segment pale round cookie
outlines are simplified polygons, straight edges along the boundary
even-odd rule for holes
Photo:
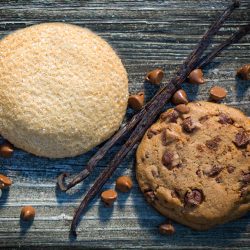
[[[162,214],[178,222],[198,230],[205,230],[217,225],[237,218],[247,213],[250,209],[250,119],[238,110],[221,104],[202,102],[194,102],[184,106],[180,106],[175,109],[171,109],[161,115],[160,119],[148,129],[137,150],[137,163],[136,172],[138,183],[148,202]]]
[[[127,74],[121,61],[109,44],[90,30],[73,25],[61,23],[44,23],[19,30],[7,36],[0,41],[0,134],[16,146],[36,155],[54,158],[70,157],[84,153],[108,138],[118,129],[124,116],[127,105],[128,93],[128,83]]]

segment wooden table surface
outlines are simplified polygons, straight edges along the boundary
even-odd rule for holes
[[[107,156],[105,160],[100,163],[93,175],[82,185],[78,186],[68,194],[58,191],[56,187],[56,177],[63,171],[75,173],[81,170],[95,150],[79,157],[69,159],[53,160],[36,157],[20,150],[16,150],[13,157],[9,159],[0,159],[0,172],[9,176],[14,183],[9,190],[5,190],[0,200],[0,248],[19,248],[32,249],[33,246],[68,249],[75,247],[88,248],[133,248],[206,249],[211,248],[250,249],[250,215],[246,216],[238,220],[205,232],[196,232],[175,223],[176,234],[170,237],[162,236],[158,234],[158,225],[166,220],[147,204],[139,190],[134,174],[134,151],[126,158],[104,188],[114,187],[115,178],[126,173],[134,178],[134,186],[130,194],[121,194],[113,208],[105,208],[98,197],[93,201],[78,228],[79,234],[77,240],[70,238],[69,233],[70,223],[75,209],[94,180],[111,159],[112,153]],[[165,81],[173,74],[176,68],[190,52],[201,36],[218,14],[229,4],[229,0],[176,0],[162,1],[122,0],[118,1],[98,0],[83,1],[69,0],[44,1],[28,0],[0,0],[0,38],[19,28],[23,28],[30,25],[45,22],[67,22],[90,28],[109,42],[121,57],[129,76],[129,92],[134,93],[145,88],[148,99],[156,89],[143,84],[144,75],[147,71],[156,67],[163,67],[166,73]],[[228,95],[224,102],[240,109],[250,115],[250,82],[245,82],[235,79],[235,71],[241,64],[250,63],[250,36],[243,39],[239,44],[232,46],[214,61],[205,71],[206,84],[199,87],[183,85],[189,96],[190,100],[207,100],[210,86],[217,85],[225,87],[228,91]],[[242,5],[240,9],[236,10],[215,39],[215,44],[221,41],[240,25],[250,22],[250,0],[242,0]],[[37,214],[33,224],[21,223],[19,217],[22,205],[31,205],[36,208]],[[132,116],[132,111],[128,110],[126,120]],[[117,150],[115,146],[113,153]]]

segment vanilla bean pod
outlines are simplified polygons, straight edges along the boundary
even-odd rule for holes
[[[158,91],[154,97],[152,98],[150,102],[146,104],[140,112],[134,115],[132,119],[123,127],[102,146],[88,162],[85,168],[72,179],[68,184],[64,184],[65,178],[70,175],[67,173],[63,173],[58,176],[57,182],[59,187],[63,192],[68,190],[82,181],[92,172],[94,168],[97,164],[105,155],[112,146],[120,139],[132,130],[145,115],[151,102],[155,100],[159,95],[162,91]],[[228,17],[235,8],[239,6],[239,2],[236,1],[226,9],[218,20],[212,25],[208,31],[204,36],[200,43],[205,41],[209,44],[211,38],[218,30],[221,26],[222,22]],[[194,50],[185,61],[183,64],[183,66],[187,64],[192,56],[197,52]],[[207,61],[211,61],[219,52],[217,52]],[[181,67],[176,74],[180,74],[182,67]],[[201,68],[201,65],[198,65],[197,68]],[[200,47],[198,43],[197,48]],[[225,46],[220,49],[221,51]]]
[[[237,1],[227,8],[223,13],[209,29],[204,35],[194,50],[186,60],[180,68],[175,77],[163,88],[157,93],[157,97],[152,99],[152,100],[147,107],[146,112],[144,119],[141,119],[125,144],[121,148],[111,161],[107,168],[104,170],[87,193],[77,210],[72,221],[71,228],[72,234],[76,236],[76,229],[79,218],[82,213],[88,204],[95,196],[110,177],[122,160],[127,154],[142,137],[149,126],[153,123],[157,116],[161,111],[166,102],[171,98],[174,93],[180,86],[193,69],[197,68],[200,58],[205,50],[209,46],[211,39],[218,31],[226,19],[238,5],[240,3]]]
[[[207,66],[213,59],[227,47],[234,43],[238,42],[240,39],[250,32],[250,24],[246,24],[248,25],[241,26],[237,32],[236,32],[226,40],[219,45],[218,47],[214,48],[212,52],[207,56],[202,57],[197,68],[203,68]]]

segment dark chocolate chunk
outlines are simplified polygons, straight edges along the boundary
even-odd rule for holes
[[[218,122],[222,124],[233,124],[234,122],[232,119],[225,114],[224,113],[220,113],[219,117],[219,121]]]
[[[159,176],[159,174],[157,170],[153,170],[151,171],[153,176],[153,177],[158,178]]]
[[[184,201],[186,206],[196,206],[200,205],[203,201],[204,200],[204,196],[202,190],[194,189],[190,191],[189,191],[185,194]]]
[[[187,117],[189,118],[184,119],[182,123],[182,127],[184,131],[189,133],[195,131],[193,130],[197,127],[196,126],[192,120],[191,117]]]
[[[147,202],[151,203],[154,202],[155,198],[155,195],[153,191],[152,190],[150,191],[145,192],[145,194]]]
[[[206,141],[205,144],[210,150],[217,150],[219,145],[219,143],[221,140],[218,136],[216,137],[212,138],[214,139],[208,140]]]
[[[223,177],[219,176],[215,178],[216,182],[218,183],[222,183],[222,178]]]
[[[177,189],[171,191],[171,196],[174,198],[180,198],[180,195]]]
[[[149,129],[147,133],[148,140],[149,139],[150,139],[154,136],[160,133],[160,131],[156,131],[156,130]]]
[[[162,161],[163,165],[167,167],[167,168],[171,170],[172,169],[172,165],[173,157],[174,157],[173,153],[167,152],[165,152],[162,157]]]
[[[202,174],[202,172],[199,168],[196,172],[196,175],[201,178]]]
[[[250,172],[248,173],[243,173],[243,175],[241,179],[241,183],[242,182],[245,184],[249,184],[250,182]]]
[[[250,140],[250,138],[246,131],[242,130],[236,134],[235,137],[234,142],[237,147],[246,147]]]
[[[199,118],[199,122],[203,123],[209,119],[209,115],[205,115]]]
[[[226,166],[228,173],[233,173],[235,169],[235,167],[231,165],[228,165]]]
[[[175,110],[171,110],[173,111],[168,111],[161,114],[160,118],[166,122],[176,123],[178,118],[179,118],[179,113]]]
[[[248,195],[249,191],[247,186],[244,186],[241,188],[240,197],[244,197]]]
[[[204,174],[208,176],[209,177],[216,177],[223,169],[222,167],[216,165],[212,166],[212,168],[208,171],[204,171]]]
[[[166,146],[167,144],[166,132],[166,128],[165,127],[162,131],[161,136],[161,141],[163,146]]]

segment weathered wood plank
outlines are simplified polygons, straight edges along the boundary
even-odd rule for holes
[[[207,232],[196,232],[180,225],[176,225],[176,234],[172,237],[165,237],[158,234],[157,225],[166,220],[153,209],[147,205],[140,192],[134,176],[134,158],[132,152],[119,167],[105,187],[113,187],[115,178],[124,173],[131,175],[135,183],[133,190],[130,194],[120,196],[113,209],[104,208],[98,198],[94,200],[79,226],[79,235],[77,241],[69,238],[68,232],[74,211],[88,188],[111,158],[112,154],[108,155],[99,165],[93,175],[82,185],[77,186],[68,194],[61,193],[56,189],[55,180],[60,171],[78,172],[96,149],[84,155],[70,159],[52,160],[32,156],[20,150],[16,150],[12,159],[0,159],[0,171],[12,178],[14,183],[10,190],[4,192],[0,202],[0,247],[14,249],[18,247],[32,249],[36,246],[41,248],[46,246],[52,249],[60,248],[71,249],[75,247],[130,248],[181,249],[179,248],[192,249],[209,248],[250,249],[250,215]],[[147,98],[151,97],[155,89],[143,84],[144,75],[149,70],[156,67],[163,67],[166,73],[165,80],[169,79],[177,67],[187,55],[213,20],[230,1],[224,0],[207,1],[203,0],[176,0],[162,1],[125,0],[115,1],[105,0],[77,1],[57,0],[53,1],[23,0],[16,1],[0,0],[0,38],[17,29],[38,23],[60,21],[74,23],[92,29],[112,44],[122,59],[129,74],[129,87],[131,94],[146,87]],[[207,100],[209,88],[215,84],[225,87],[228,91],[228,95],[224,102],[240,109],[250,115],[250,83],[235,79],[235,70],[241,65],[250,61],[250,36],[246,36],[239,44],[232,46],[219,56],[210,67],[205,70],[206,84],[196,88],[187,84],[183,85],[188,94],[190,100]],[[215,43],[222,41],[239,25],[243,25],[250,21],[250,0],[242,0],[242,6],[232,16],[215,39]],[[20,207],[26,204],[30,204],[36,207],[37,211],[36,219],[32,225],[19,222]],[[125,120],[132,116],[132,111],[128,110]],[[119,147],[118,144],[113,150],[113,154]]]

